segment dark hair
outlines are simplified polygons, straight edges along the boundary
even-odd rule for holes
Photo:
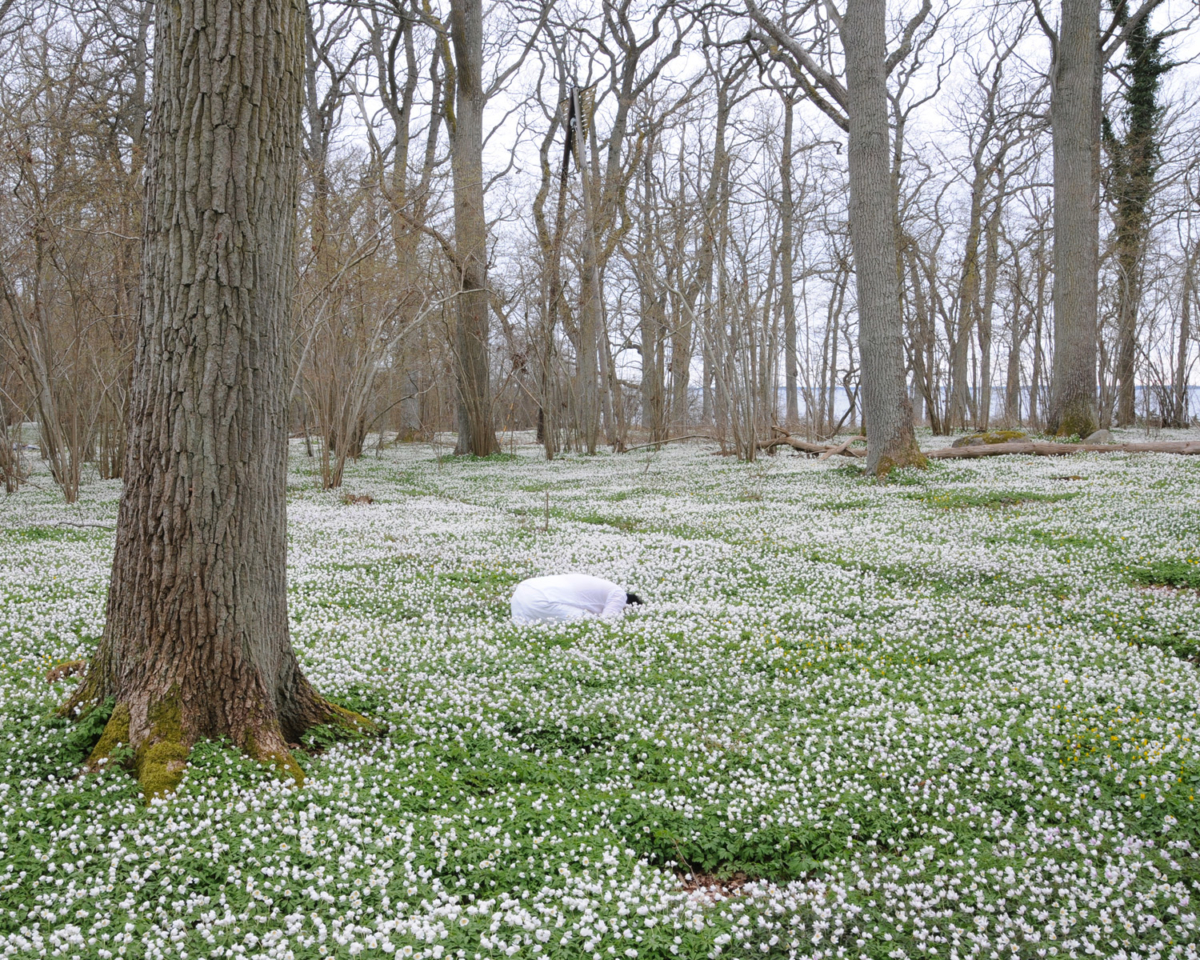
[[[630,605],[634,604],[639,605],[643,605],[643,601],[636,593],[628,592],[626,594],[626,604]]]

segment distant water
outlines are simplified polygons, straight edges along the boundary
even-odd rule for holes
[[[1145,415],[1147,397],[1150,404],[1150,415],[1158,415],[1157,391],[1149,388],[1138,386],[1136,404],[1137,414],[1139,418]],[[1200,385],[1188,385],[1189,419],[1200,418]],[[849,395],[843,387],[838,387],[835,392],[834,416],[839,419],[849,408]],[[1004,410],[1005,395],[1003,387],[992,391],[992,399],[991,414],[993,418],[1002,415]],[[780,387],[778,391],[779,410],[786,411],[786,388]],[[1021,409],[1023,414],[1027,413],[1029,406],[1029,390],[1024,389],[1021,398]],[[807,415],[803,392],[798,396],[801,416]],[[858,399],[861,411],[861,393]],[[856,417],[860,414],[856,410]]]

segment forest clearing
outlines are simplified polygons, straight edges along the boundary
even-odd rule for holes
[[[390,446],[348,465],[342,490],[322,490],[317,464],[293,440],[288,481],[288,597],[291,638],[306,675],[323,695],[382,724],[379,734],[347,740],[317,727],[292,754],[307,774],[299,787],[223,743],[198,743],[175,794],[144,804],[137,781],[122,769],[79,773],[103,723],[55,718],[78,678],[45,679],[55,665],[90,655],[102,630],[121,481],[84,479],[77,502],[67,507],[44,466],[0,507],[0,955],[20,957],[589,957],[1195,957],[1200,866],[1200,616],[1200,459],[1151,453],[945,460],[877,482],[864,478],[862,462],[781,454],[748,463],[711,455],[715,445],[683,444],[619,455],[542,457],[528,434],[488,459],[461,458],[428,443]],[[516,627],[507,616],[511,588],[524,577],[571,570],[608,576],[647,601],[619,621]],[[1195,431],[1163,431],[1162,440],[1196,440]]]

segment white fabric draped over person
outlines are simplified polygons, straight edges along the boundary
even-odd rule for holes
[[[615,583],[598,577],[582,574],[562,574],[528,579],[517,584],[511,602],[512,619],[518,623],[551,623],[574,620],[589,616],[606,618],[619,616],[627,604],[627,592]]]

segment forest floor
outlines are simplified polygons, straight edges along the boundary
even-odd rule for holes
[[[78,678],[46,683],[48,667],[89,653],[101,629],[120,484],[92,479],[69,508],[43,472],[0,507],[0,956],[532,958],[884,957],[1196,957],[1200,930],[1200,458],[1145,453],[947,461],[871,483],[854,464],[781,454],[749,465],[714,456],[705,444],[546,462],[525,438],[490,460],[452,459],[430,445],[395,446],[352,465],[343,491],[321,492],[315,463],[294,446],[289,485],[291,635],[310,678],[327,695],[382,722],[383,735],[344,743],[317,729],[296,754],[308,775],[302,788],[282,782],[220,743],[198,744],[177,794],[147,807],[123,770],[80,776],[86,733],[51,714]],[[508,596],[520,578],[569,570],[605,575],[646,599],[621,621],[518,628],[508,618]]]

